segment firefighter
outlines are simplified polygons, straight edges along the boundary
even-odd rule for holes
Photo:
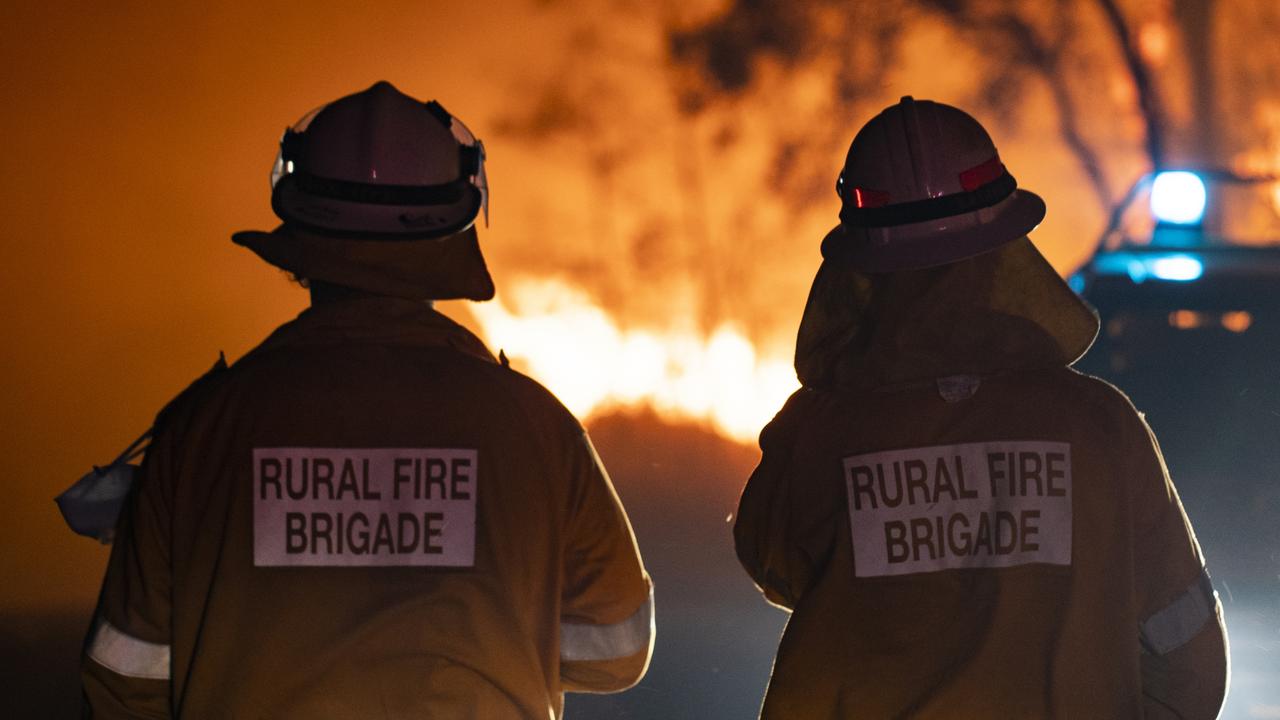
[[[488,204],[483,145],[437,102],[422,103],[381,82],[313,111],[285,133],[272,175],[272,206],[284,223],[273,232],[239,232],[233,240],[308,283],[313,304],[231,367],[218,366],[158,414],[153,441],[121,518],[82,665],[83,690],[92,717],[397,718],[559,718],[565,691],[616,692],[635,684],[645,673],[653,645],[653,592],[626,514],[582,426],[548,391],[495,359],[478,338],[434,310],[430,300],[492,298],[494,288],[477,243],[475,220]]]
[[[1069,367],[1092,345],[1098,318],[1064,283],[1026,237],[1046,213],[1042,199],[1016,186],[983,126],[956,107],[906,97],[868,122],[853,140],[837,189],[843,203],[839,225],[822,241],[822,259],[799,329],[795,361],[802,385],[760,435],[762,458],[743,491],[734,531],[738,557],[769,600],[791,612],[761,712],[763,718],[1213,718],[1224,700],[1227,671],[1223,617],[1197,542],[1148,425],[1121,391]]]

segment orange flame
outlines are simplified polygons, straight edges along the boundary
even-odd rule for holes
[[[1163,22],[1156,20],[1151,20],[1142,24],[1138,32],[1138,41],[1139,51],[1145,60],[1156,69],[1164,65],[1168,57],[1172,42],[1170,28]]]
[[[648,406],[666,419],[704,421],[726,437],[749,443],[799,385],[788,356],[779,352],[762,356],[744,334],[732,325],[721,325],[708,334],[696,332],[691,323],[656,330],[623,327],[579,289],[560,280],[540,279],[513,283],[494,301],[473,306],[472,311],[488,344],[502,349],[544,385],[581,419],[610,410]]]

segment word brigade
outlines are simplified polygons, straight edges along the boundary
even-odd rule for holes
[[[1033,563],[1067,565],[1071,563],[1072,525],[1070,444],[1035,441],[1000,441],[899,450],[845,457],[844,469],[857,577],[889,576],[963,568],[1004,567]]]
[[[253,452],[254,564],[258,566],[433,566],[470,567],[474,560],[478,452],[472,449],[296,448],[255,448]]]

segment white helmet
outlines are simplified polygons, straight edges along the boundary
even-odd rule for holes
[[[841,222],[822,242],[823,255],[844,257],[862,272],[886,272],[942,265],[977,255],[1026,235],[1040,223],[1046,211],[1043,200],[1031,192],[1016,189],[1016,182],[1001,162],[990,136],[974,118],[953,106],[927,101],[916,101],[908,96],[870,120],[854,138],[836,188],[842,201]]]
[[[404,94],[384,80],[361,92],[349,95],[310,112],[284,133],[271,175],[273,210],[282,220],[317,231],[401,238],[424,238],[451,235],[471,227],[481,210],[487,215],[488,196],[483,144],[460,122],[435,101],[424,103]]]

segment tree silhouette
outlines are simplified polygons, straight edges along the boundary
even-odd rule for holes
[[[835,2],[831,0],[738,0],[722,15],[700,27],[672,33],[671,46],[674,61],[699,67],[699,81],[681,106],[694,113],[706,107],[708,94],[733,95],[750,85],[752,67],[762,58],[770,58],[791,69],[819,55],[834,54],[843,58],[832,78],[836,110],[853,110],[857,104],[880,91],[877,81],[900,54],[904,26],[913,19],[939,17],[969,44],[983,49],[975,73],[982,78],[977,100],[988,111],[1009,120],[1029,82],[1042,81],[1052,98],[1057,132],[1089,180],[1100,208],[1108,209],[1117,197],[1097,144],[1084,127],[1084,117],[1098,110],[1097,89],[1080,70],[1081,59],[1122,69],[1134,87],[1136,107],[1144,128],[1143,150],[1151,167],[1163,166],[1166,115],[1150,72],[1135,40],[1131,22],[1115,0],[997,0],[908,0],[887,8],[882,4]],[[1081,19],[1090,13],[1100,14],[1110,35],[1106,38],[1080,31]],[[858,52],[869,45],[874,53]]]

